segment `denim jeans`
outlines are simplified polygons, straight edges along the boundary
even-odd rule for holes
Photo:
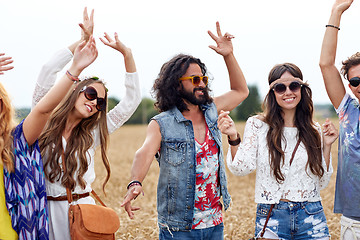
[[[169,229],[162,227],[160,227],[159,232],[159,240],[192,240],[190,239],[197,240],[223,240],[223,227],[224,229],[223,223],[220,224],[213,227],[202,229],[193,229],[190,231],[170,231]]]
[[[325,215],[320,201],[316,202],[286,202],[280,201],[279,204],[275,204],[270,216],[266,229],[264,237],[284,239],[288,240],[292,239],[296,240],[305,239],[326,239],[330,237]],[[271,204],[257,204],[255,235],[256,237],[262,230],[270,208]]]

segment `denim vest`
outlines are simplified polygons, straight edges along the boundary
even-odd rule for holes
[[[192,227],[194,207],[195,201],[196,159],[195,140],[192,122],[184,117],[176,107],[151,118],[159,123],[162,138],[160,154],[157,159],[159,163],[160,171],[157,192],[157,199],[158,221],[160,227],[167,227],[173,231],[190,231]],[[205,120],[212,135],[219,147],[219,173],[220,189],[225,209],[226,210],[229,206],[231,199],[227,189],[227,183],[222,146],[221,133],[217,126],[217,120],[218,116],[215,104],[211,103],[210,105],[202,105],[201,108],[205,116]]]

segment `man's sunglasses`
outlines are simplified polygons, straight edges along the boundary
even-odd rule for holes
[[[275,84],[273,88],[272,88],[274,92],[278,93],[279,94],[284,94],[286,91],[287,87],[293,92],[297,92],[302,86],[303,85],[296,81],[289,83],[289,86],[284,85],[286,84],[281,83]]]
[[[350,79],[349,82],[351,86],[356,87],[360,84],[360,78],[358,77],[354,77]]]
[[[191,79],[193,85],[195,86],[199,86],[201,79],[206,87],[207,83],[208,85],[208,77],[206,76],[192,76],[188,77],[183,77],[179,79],[181,81]]]
[[[92,101],[96,99],[97,101],[96,109],[99,111],[105,111],[106,109],[106,100],[103,98],[98,98],[97,96],[97,92],[95,88],[90,86],[85,86],[79,91],[81,92],[79,93],[84,92],[84,96],[89,100]]]

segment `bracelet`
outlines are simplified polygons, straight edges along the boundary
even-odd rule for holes
[[[329,25],[324,26],[326,27],[330,27],[334,28],[338,30],[339,30],[341,29],[337,26],[328,24]]]
[[[142,186],[141,182],[139,181],[133,180],[135,181],[131,181],[127,186],[127,190],[128,189],[132,186],[134,185],[138,185]]]
[[[230,140],[230,138],[228,135],[228,143],[232,146],[237,146],[241,141],[240,135],[241,134],[237,133],[237,139],[235,140]]]
[[[70,79],[71,80],[75,83],[79,81],[79,78],[75,76],[74,76],[67,70],[66,74]]]

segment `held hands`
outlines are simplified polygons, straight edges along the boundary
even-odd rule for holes
[[[10,70],[14,68],[13,66],[7,66],[12,63],[13,63],[12,57],[8,57],[4,56],[6,54],[4,53],[0,53],[0,75],[4,74],[4,71],[6,71]]]
[[[134,215],[133,211],[136,211],[140,209],[140,207],[135,207],[131,205],[131,201],[136,199],[139,194],[142,193],[144,194],[142,188],[143,187],[139,185],[135,185],[131,187],[130,187],[127,192],[121,205],[122,208],[123,206],[125,210],[130,218],[133,219],[135,215]]]
[[[232,54],[233,50],[233,46],[231,40],[234,36],[228,33],[225,33],[225,35],[222,35],[220,28],[219,22],[216,22],[216,26],[217,34],[219,36],[214,35],[211,31],[208,31],[208,33],[212,39],[216,42],[217,46],[211,45],[209,47],[224,57],[230,54]]]
[[[330,145],[337,139],[339,134],[337,129],[335,127],[333,123],[328,119],[327,118],[325,122],[323,125],[323,132],[324,144],[329,146]]]
[[[115,31],[114,36],[114,41],[105,31],[104,36],[105,40],[101,38],[100,39],[104,44],[122,53],[125,58],[131,54],[131,49],[126,47],[118,38],[118,35]]]
[[[229,136],[231,140],[236,139],[237,137],[237,131],[234,122],[229,115],[230,112],[221,110],[217,121],[218,127],[222,133]]]
[[[94,62],[98,55],[98,51],[97,50],[95,41],[92,35],[90,37],[88,42],[84,41],[77,46],[74,53],[73,63],[70,69],[69,70],[70,72],[77,76],[87,67],[93,62]]]

